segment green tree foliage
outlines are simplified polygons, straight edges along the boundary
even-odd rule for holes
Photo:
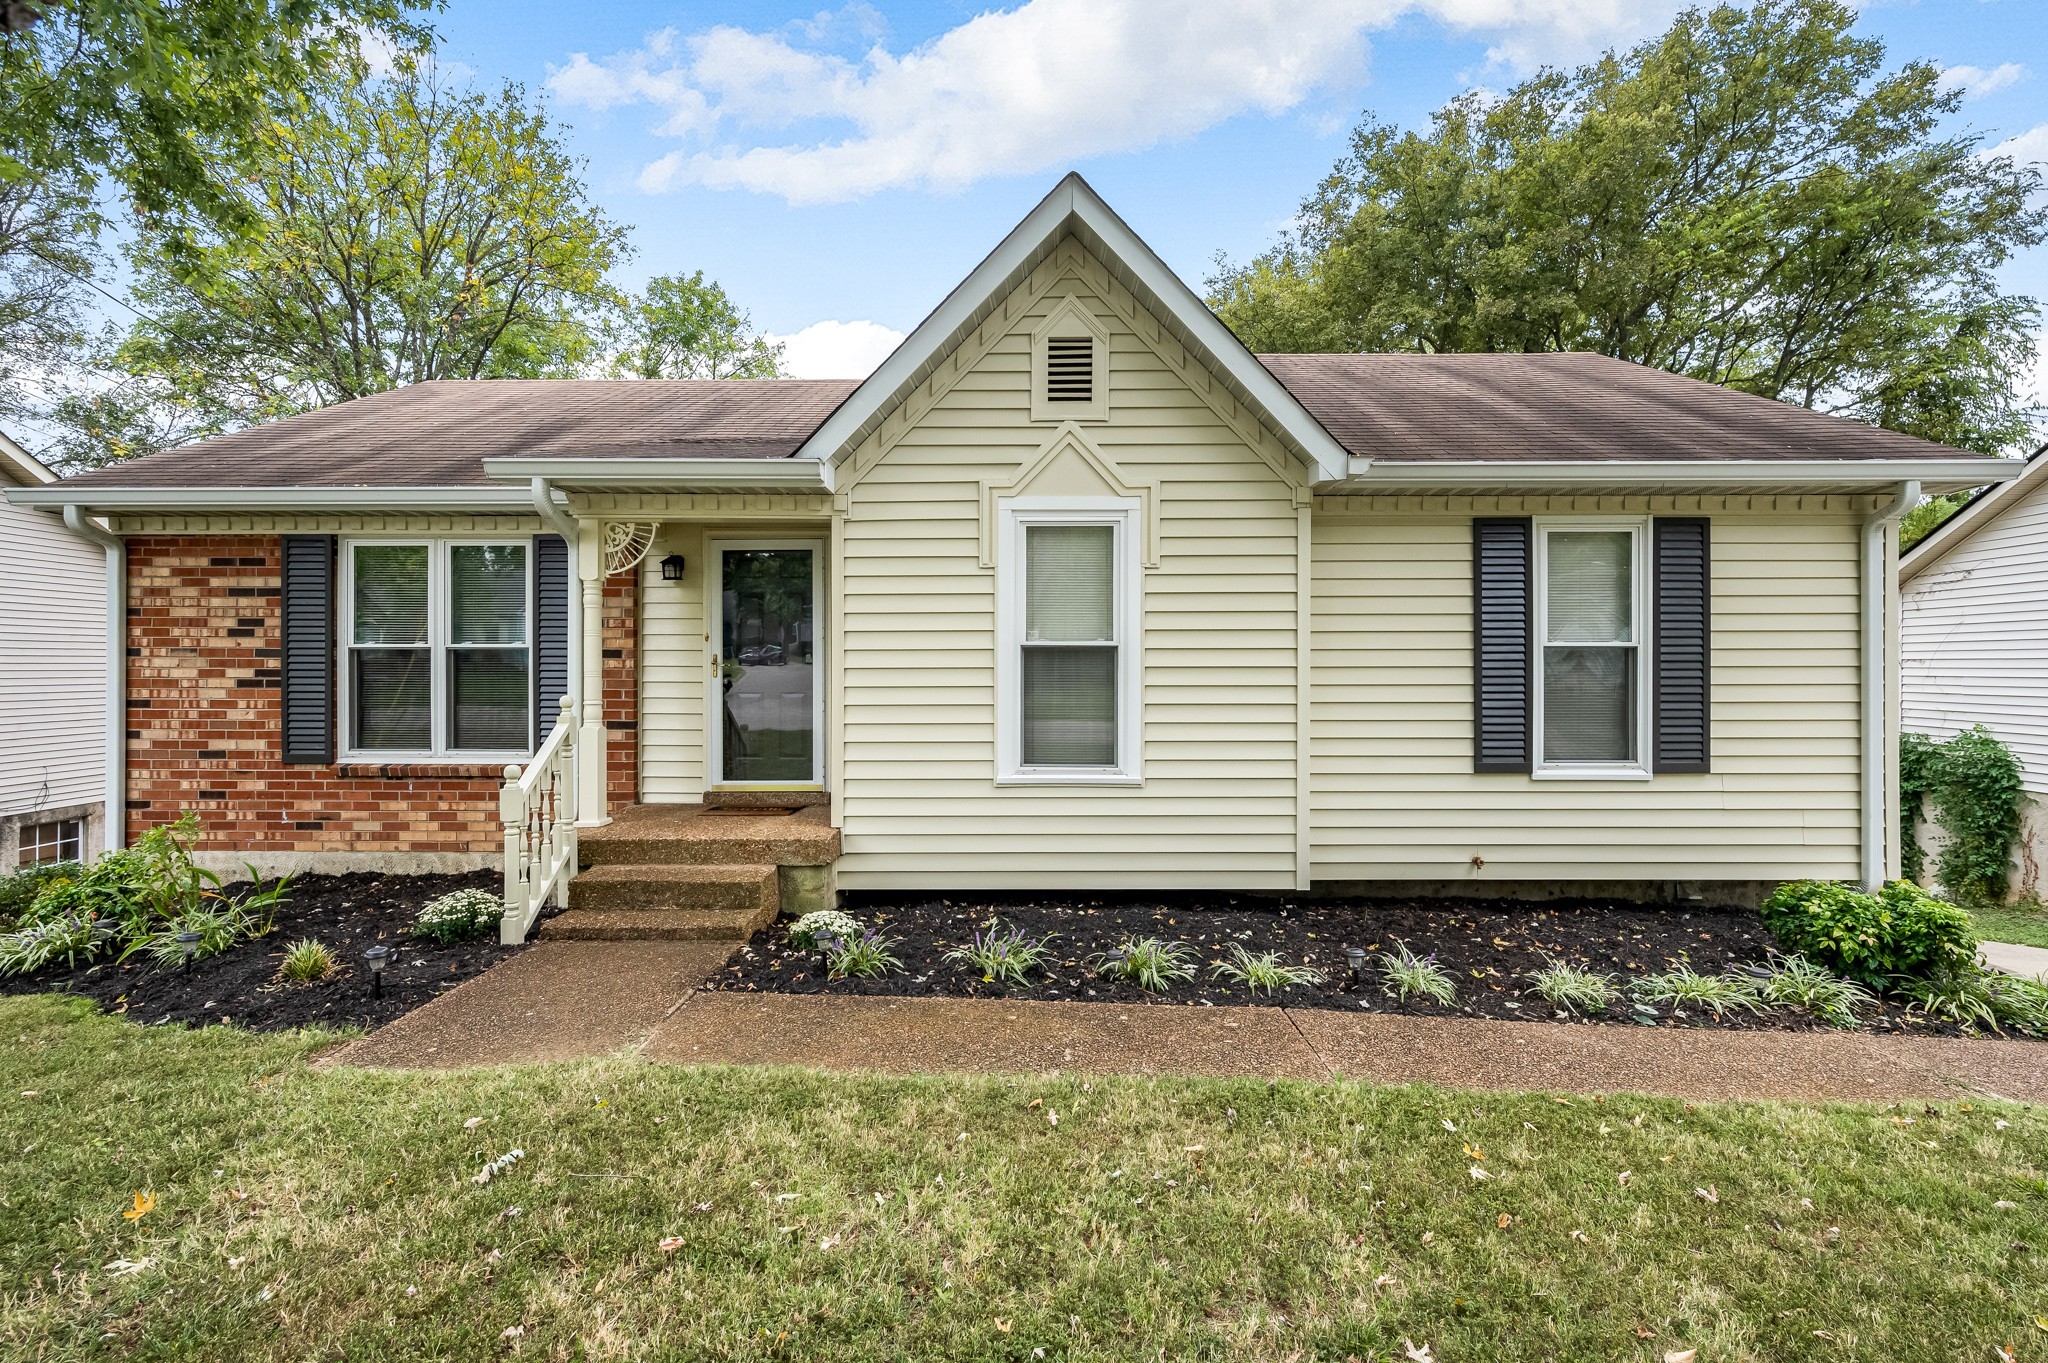
[[[224,227],[251,225],[232,180],[278,95],[289,94],[351,55],[366,36],[409,50],[429,42],[430,32],[411,16],[422,6],[403,0],[14,0],[0,35],[0,183],[58,184],[91,190],[110,176],[144,218],[193,212]]]
[[[8,423],[41,407],[37,387],[70,364],[88,338],[89,281],[105,260],[97,241],[102,221],[89,194],[74,180],[0,180],[0,423]]]
[[[1664,35],[1570,73],[1546,70],[1496,99],[1473,92],[1441,108],[1426,133],[1405,133],[1368,117],[1354,132],[1349,153],[1302,206],[1298,231],[1246,267],[1219,266],[1209,301],[1255,351],[1594,351],[1976,450],[2001,451],[2026,438],[2032,420],[2015,383],[2030,361],[2039,314],[2034,300],[2001,291],[1997,267],[2048,233],[2048,210],[2028,205],[2040,172],[1982,151],[1977,135],[1942,130],[1961,99],[1926,61],[1886,70],[1882,43],[1852,34],[1854,11],[1837,0],[1763,0],[1752,8],[1685,12]]]
[[[631,302],[623,327],[623,345],[614,361],[614,372],[630,378],[709,379],[786,377],[781,365],[782,348],[754,329],[749,314],[735,305],[721,286],[698,271],[688,276],[668,275],[651,278],[644,293]]]
[[[108,359],[126,382],[65,404],[63,463],[86,466],[423,380],[569,376],[595,361],[606,319],[621,301],[606,275],[627,254],[626,232],[589,202],[579,172],[545,115],[529,108],[516,84],[488,92],[445,86],[430,68],[409,67],[380,80],[355,63],[259,127],[241,209],[257,228],[243,234],[199,223],[189,234],[144,231],[129,251],[139,320]]]
[[[1968,491],[1927,498],[1904,515],[1899,524],[1899,550],[1904,553],[1936,530],[1967,503],[1973,494]]]
[[[1902,733],[1900,752],[1901,833],[1904,870],[1917,879],[1925,863],[1916,838],[1923,811],[1931,814],[1944,836],[1936,858],[1935,880],[1960,902],[1972,905],[1997,905],[2008,899],[2011,858],[2021,831],[2023,806],[2029,798],[2024,791],[2022,764],[2007,746],[1979,724],[1941,743],[1921,734]]]

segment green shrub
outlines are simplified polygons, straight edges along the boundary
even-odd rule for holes
[[[1212,964],[1212,977],[1231,980],[1247,987],[1253,995],[1262,991],[1270,994],[1282,988],[1321,983],[1323,978],[1320,972],[1308,966],[1283,965],[1276,951],[1253,953],[1240,944],[1232,943],[1229,958]]]
[[[1417,957],[1405,943],[1395,942],[1393,951],[1380,953],[1378,959],[1387,983],[1383,992],[1403,1002],[1416,995],[1428,998],[1443,1006],[1452,1006],[1456,1000],[1456,985],[1449,973],[1437,962],[1433,953],[1425,957]]]
[[[1632,983],[1631,991],[1638,1000],[1648,1003],[1665,1003],[1675,1006],[1694,1004],[1708,1009],[1717,1015],[1739,1008],[1758,1014],[1766,1011],[1759,982],[1730,974],[1703,974],[1684,964],[1670,971],[1643,976]]]
[[[1150,991],[1162,991],[1175,982],[1192,980],[1195,975],[1193,951],[1186,944],[1147,937],[1127,937],[1111,950],[1090,958],[1089,963],[1099,977],[1126,980]]]
[[[1925,859],[1916,839],[1923,804],[1945,834],[1934,872],[1936,881],[1959,902],[1974,905],[2002,903],[2008,895],[2012,850],[2020,835],[2025,795],[2021,763],[2009,748],[1980,724],[1941,743],[1919,734],[1901,734],[1900,767],[1902,866],[1909,878],[1919,879]]]
[[[421,909],[412,930],[414,936],[444,945],[480,937],[497,928],[504,912],[504,902],[499,895],[484,890],[469,889],[450,892],[431,901]]]
[[[27,920],[32,905],[47,884],[54,880],[76,878],[84,868],[78,862],[61,862],[25,868],[0,879],[0,930],[9,929]]]
[[[1909,880],[1887,884],[1876,896],[1837,882],[1803,881],[1784,884],[1760,908],[1765,923],[1788,953],[1804,956],[1845,977],[1881,988],[1896,978],[1922,979],[1973,963],[1976,949],[1966,912],[1931,896]]]
[[[270,915],[233,901],[215,900],[162,923],[158,930],[148,937],[132,941],[122,958],[137,951],[146,951],[160,967],[178,967],[185,961],[185,944],[178,940],[179,934],[189,932],[199,934],[191,955],[192,960],[204,959],[221,953],[244,940],[264,935],[271,929]]]
[[[1860,1026],[1857,1009],[1873,1006],[1877,1000],[1870,991],[1797,954],[1788,956],[1773,954],[1769,975],[1761,981],[1762,997],[1770,1004],[1800,1008],[1832,1026],[1850,1028]]]
[[[820,938],[828,965],[828,977],[835,979],[854,977],[880,977],[902,969],[902,961],[891,952],[895,942],[871,929],[856,938]]]
[[[1537,993],[1556,1008],[1588,1015],[1602,1013],[1611,1005],[1617,994],[1613,975],[1578,969],[1558,959],[1547,959],[1544,967],[1527,975]]]
[[[0,976],[30,974],[62,961],[67,968],[75,968],[83,961],[90,961],[120,940],[118,920],[96,919],[82,915],[61,915],[0,937]]]
[[[279,973],[284,980],[302,983],[323,980],[333,975],[338,970],[338,963],[331,949],[316,939],[302,939],[287,948]]]
[[[948,952],[942,959],[965,966],[981,974],[984,982],[1025,987],[1031,970],[1042,968],[1051,955],[1049,944],[1054,935],[1037,938],[1029,937],[1022,928],[1014,927],[1005,932],[993,917],[984,930],[976,930],[968,944]]]
[[[1992,1002],[1993,1011],[2001,1022],[2034,1036],[2048,1036],[2048,979],[2031,979],[2008,977],[1997,981]]]

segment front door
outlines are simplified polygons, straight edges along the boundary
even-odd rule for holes
[[[714,786],[817,786],[822,784],[820,653],[817,626],[821,541],[779,540],[712,541],[707,545],[712,569],[711,675],[713,698],[710,733]]]

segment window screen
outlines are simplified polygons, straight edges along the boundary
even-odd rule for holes
[[[1117,652],[1115,526],[1101,525],[1030,525],[1025,528],[1025,615],[1020,674],[1020,760],[1024,767],[1114,767],[1117,763]]]
[[[1635,620],[1635,536],[1631,530],[1552,530],[1545,535],[1544,611],[1545,625],[1541,673],[1543,761],[1553,763],[1628,763],[1637,761],[1638,671]]]

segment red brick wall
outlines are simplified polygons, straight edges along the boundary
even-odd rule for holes
[[[606,578],[603,589],[602,698],[607,736],[607,798],[612,811],[637,802],[638,756],[637,627],[639,569]]]
[[[204,821],[203,847],[222,850],[491,852],[503,845],[496,805],[502,767],[384,768],[281,763],[279,540],[274,535],[129,538],[128,783],[128,836],[194,809]],[[607,583],[606,683],[623,689],[628,728],[612,731],[613,800],[631,802],[637,773],[633,596],[629,579],[620,579],[619,628],[612,629],[613,592]]]

